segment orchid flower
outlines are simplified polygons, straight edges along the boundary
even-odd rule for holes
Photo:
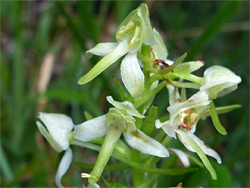
[[[91,174],[82,173],[82,178],[89,178],[89,183],[93,185],[97,182],[112,153],[114,148],[122,133],[127,143],[133,148],[143,153],[152,155],[160,157],[168,157],[169,153],[167,149],[161,144],[157,141],[148,136],[138,129],[136,128],[135,123],[136,121],[134,117],[140,118],[144,118],[144,115],[142,115],[134,108],[133,104],[127,101],[121,102],[116,101],[110,96],[107,97],[108,102],[116,108],[110,108],[109,112],[108,112],[105,117],[100,124],[100,130],[109,128],[106,135],[99,154],[97,160],[97,161]],[[76,128],[74,132],[75,137],[81,140],[81,136],[76,136],[78,129]],[[107,128],[101,128],[101,126],[105,126]]]
[[[111,108],[106,116],[107,118],[107,123],[109,126],[113,123],[118,120],[122,122],[123,135],[127,143],[132,147],[138,150],[143,153],[152,155],[160,157],[166,157],[170,156],[166,148],[161,144],[155,140],[148,136],[138,129],[137,129],[135,125],[135,121],[136,121],[134,117],[140,118],[144,118],[146,116],[141,115],[134,107],[131,103],[127,101],[123,102],[117,102],[110,96],[107,97],[108,102],[114,106],[116,108]]]
[[[61,160],[56,174],[55,180],[57,187],[63,187],[61,183],[61,179],[68,169],[72,161],[73,156],[72,151],[69,146],[70,146],[71,141],[80,137],[82,141],[90,141],[103,136],[106,134],[107,130],[106,126],[102,126],[102,123],[105,123],[105,116],[101,116],[78,125],[74,126],[71,118],[63,114],[45,113],[40,113],[39,118],[42,122],[36,121],[39,130],[43,136],[47,139],[53,148],[58,152],[65,151],[65,153]],[[73,127],[76,131],[72,132]],[[44,123],[45,127],[41,124]]]
[[[187,149],[198,154],[210,172],[213,178],[216,179],[216,175],[209,162],[206,157],[204,159],[204,153],[216,159],[219,164],[221,163],[221,159],[217,152],[205,145],[204,142],[194,135],[196,129],[196,125],[199,119],[198,117],[202,114],[209,104],[210,103],[207,91],[200,91],[192,96],[187,100],[183,102],[178,102],[178,95],[173,91],[173,86],[169,85],[168,88],[170,88],[169,91],[170,99],[172,100],[170,105],[167,109],[170,114],[170,119],[162,123],[160,120],[156,120],[156,128],[161,128],[165,131],[167,135],[171,137],[176,138],[176,133],[180,140],[184,145]]]
[[[44,123],[45,127],[38,121],[36,122],[38,128],[41,133],[48,141],[54,149],[58,152],[65,151],[65,153],[61,160],[56,174],[55,181],[57,186],[59,187],[63,187],[61,183],[61,179],[63,176],[67,171],[72,161],[72,157],[73,157],[72,151],[69,146],[73,136],[72,131],[74,125],[70,117],[67,116],[62,114],[44,113],[39,113],[39,119]]]
[[[216,65],[205,70],[204,75],[204,82],[200,89],[202,91],[207,90],[209,93],[209,97],[213,99],[223,96],[237,89],[238,84],[241,82],[241,78],[235,74],[235,73],[228,69],[222,66]]]
[[[98,43],[95,47],[85,52],[89,55],[93,54],[100,56],[104,56],[87,74],[80,78],[78,82],[80,84],[86,84],[100,74],[106,69],[120,58],[126,54],[127,54],[123,60],[120,67],[122,80],[125,86],[131,95],[135,98],[139,97],[143,93],[144,89],[144,84],[145,80],[144,75],[140,67],[139,62],[137,58],[137,52],[141,49],[142,45],[152,45],[154,40],[153,39],[153,33],[149,18],[149,14],[148,9],[146,4],[141,4],[138,8],[131,12],[123,22],[119,25],[116,35],[117,43]]]

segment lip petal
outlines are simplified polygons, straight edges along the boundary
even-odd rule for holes
[[[73,156],[72,151],[70,148],[68,148],[65,153],[61,160],[56,174],[55,181],[57,186],[59,187],[63,187],[61,183],[61,179],[65,173],[66,173],[69,168],[70,165],[72,161]]]

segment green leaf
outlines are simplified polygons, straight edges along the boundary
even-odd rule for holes
[[[208,159],[204,153],[201,149],[187,134],[182,131],[177,130],[176,132],[180,135],[183,140],[189,144],[192,148],[199,156],[203,163],[206,167],[210,173],[213,179],[216,180],[217,178],[217,177],[216,173]]]
[[[214,104],[212,100],[211,102],[210,115],[211,115],[212,121],[217,131],[223,135],[226,135],[227,133],[227,132],[223,126],[221,125],[216,109]]]
[[[157,120],[158,114],[158,107],[154,105],[152,105],[147,114],[143,122],[143,125],[141,130],[145,133],[145,134],[150,135],[156,130],[155,123],[156,118]]]
[[[86,111],[85,110],[84,114],[86,118],[86,120],[90,120],[94,118],[91,114]]]
[[[188,56],[187,60],[191,60],[195,58],[198,53],[202,51],[204,47],[208,44],[219,31],[225,23],[229,21],[232,16],[237,12],[240,7],[241,3],[240,1],[225,1],[222,6],[212,19],[205,29],[201,37],[193,44],[191,48],[189,58]]]
[[[114,76],[113,79],[115,82],[118,88],[120,96],[123,102],[125,99],[126,101],[127,95],[124,91],[121,84],[120,83]]]
[[[0,144],[0,161],[1,171],[5,181],[8,182],[12,181],[13,177],[14,177],[13,174],[11,167],[9,163],[8,159],[7,159],[2,147],[2,144]]]

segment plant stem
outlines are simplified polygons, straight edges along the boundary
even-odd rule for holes
[[[97,161],[92,172],[91,171],[91,176],[88,180],[89,183],[93,185],[97,182],[101,175],[110,157],[111,156],[116,144],[120,137],[123,130],[119,124],[120,121],[115,121],[110,127],[103,143],[97,159]]]

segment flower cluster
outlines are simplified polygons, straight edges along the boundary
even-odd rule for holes
[[[128,92],[123,91],[123,102],[118,102],[108,95],[107,100],[113,107],[104,115],[90,119],[75,126],[70,117],[62,114],[44,113],[40,113],[39,118],[42,121],[37,121],[38,128],[43,135],[57,152],[65,151],[58,168],[56,175],[55,181],[58,187],[62,187],[61,180],[62,176],[66,173],[69,168],[73,158],[72,150],[70,149],[70,145],[76,145],[99,151],[98,157],[94,167],[90,174],[82,173],[82,178],[88,178],[89,183],[88,187],[99,187],[97,183],[112,154],[116,151],[120,155],[128,156],[129,161],[132,154],[130,150],[120,139],[121,135],[130,147],[144,154],[164,158],[169,157],[169,152],[176,154],[182,162],[184,167],[189,167],[190,163],[187,155],[181,150],[167,147],[166,140],[171,140],[168,138],[178,138],[187,149],[192,152],[196,152],[210,173],[213,179],[216,179],[216,174],[206,155],[213,157],[220,164],[222,161],[218,153],[213,149],[208,146],[199,138],[194,134],[197,128],[197,124],[200,119],[211,115],[215,128],[218,132],[225,135],[226,131],[218,119],[218,113],[224,113],[232,110],[240,106],[225,106],[223,109],[215,107],[213,100],[223,96],[235,90],[242,79],[227,68],[217,65],[206,69],[203,77],[194,76],[193,72],[199,69],[204,65],[203,61],[182,62],[188,54],[187,52],[175,61],[167,60],[168,54],[167,49],[158,31],[151,26],[148,9],[146,4],[141,4],[138,8],[131,12],[118,28],[116,34],[116,43],[99,43],[93,48],[87,51],[87,55],[93,55],[104,56],[94,67],[79,80],[78,84],[85,84],[91,81],[119,59],[125,56],[122,60],[120,68],[121,79]],[[168,115],[161,118],[157,118],[157,111],[150,111],[154,99],[157,93],[165,88],[169,91],[169,106],[167,107]],[[197,90],[195,94],[191,96],[187,99],[185,90],[190,88]],[[104,136],[101,147],[90,142]],[[163,140],[158,137],[158,133],[165,133]],[[178,92],[181,88],[181,94]],[[123,143],[119,146],[119,142]]]

